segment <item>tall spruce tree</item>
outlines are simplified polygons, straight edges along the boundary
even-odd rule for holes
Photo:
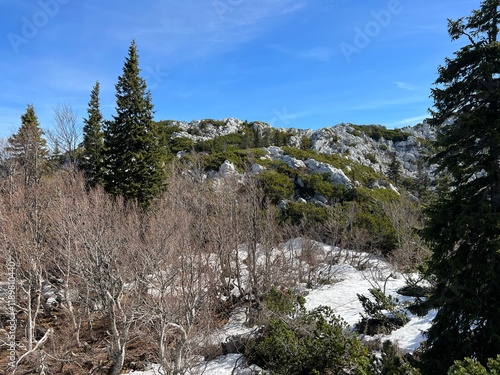
[[[438,129],[437,152],[433,159],[448,181],[439,198],[428,208],[429,220],[424,233],[433,251],[428,267],[436,285],[429,301],[439,310],[428,333],[422,360],[424,374],[445,374],[455,360],[472,357],[485,364],[488,357],[495,357],[500,351],[500,72],[500,44],[498,40],[500,0],[485,0],[470,16],[449,22],[449,33],[453,41],[463,37],[469,42],[438,68],[439,75],[432,93],[435,104],[432,111],[432,124]]]
[[[97,80],[91,92],[90,99],[87,110],[88,118],[84,119],[83,136],[83,140],[82,145],[83,149],[83,153],[80,165],[86,176],[87,184],[91,187],[102,183],[104,163],[104,145],[103,122],[103,117],[100,108],[100,101],[99,97],[100,89],[100,85]]]
[[[40,127],[39,121],[32,104],[27,106],[26,113],[21,116],[21,125],[17,133],[11,136],[8,140],[8,145],[7,149],[14,161],[21,169],[24,179],[25,186],[29,188],[37,184],[42,174],[46,170],[47,162],[48,150],[46,146],[46,141],[43,137],[44,132]]]
[[[136,43],[132,40],[123,69],[123,74],[119,77],[116,85],[117,115],[113,116],[113,120],[106,123],[105,130],[106,167],[105,184],[106,190],[113,195],[122,195],[127,199],[135,199],[143,206],[148,206],[152,200],[161,190],[165,180],[164,151],[161,146],[157,126],[153,119],[153,106],[150,92],[147,88],[145,80],[140,77],[140,73]]]

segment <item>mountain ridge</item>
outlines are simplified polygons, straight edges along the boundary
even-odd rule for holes
[[[338,155],[350,161],[358,163],[382,174],[387,175],[391,163],[394,159],[398,160],[401,166],[401,174],[405,177],[416,178],[423,163],[423,156],[430,154],[430,144],[435,138],[435,130],[425,121],[414,126],[397,129],[389,129],[380,125],[358,125],[347,123],[342,123],[329,127],[319,129],[275,128],[262,121],[249,122],[234,118],[225,118],[219,120],[207,119],[188,122],[180,121],[164,121],[159,123],[176,128],[170,134],[172,139],[185,141],[190,144],[213,141],[217,138],[226,137],[236,134],[242,134],[247,127],[252,130],[255,138],[263,139],[261,147],[278,146],[285,146],[314,151],[321,154]],[[284,135],[286,143],[277,145],[274,139]],[[185,149],[179,150],[181,154],[190,150],[187,146]],[[266,134],[270,141],[265,141]],[[255,141],[254,147],[260,143]]]

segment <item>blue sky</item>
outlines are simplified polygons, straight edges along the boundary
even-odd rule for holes
[[[194,119],[236,117],[248,121],[261,120],[278,127],[319,128],[345,122],[360,124],[381,124],[391,128],[417,124],[427,116],[427,110],[431,105],[430,88],[437,76],[437,67],[461,45],[451,42],[447,34],[447,19],[466,16],[480,5],[480,1],[441,0],[437,1],[403,0],[161,0],[135,1],[85,0],[0,0],[0,137],[6,137],[16,131],[28,103],[32,103],[43,128],[53,126],[53,108],[62,104],[71,105],[81,118],[85,117],[90,92],[97,79],[101,84],[101,108],[105,118],[110,118],[115,108],[115,85],[132,39],[137,42],[143,76],[151,89],[157,120],[170,119],[189,121]]]

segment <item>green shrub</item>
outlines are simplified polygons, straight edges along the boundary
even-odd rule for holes
[[[282,220],[290,223],[295,225],[304,224],[312,226],[316,224],[320,224],[325,223],[328,219],[328,213],[327,209],[323,207],[319,207],[311,203],[292,202],[288,202],[286,207],[282,213]]]
[[[383,202],[389,202],[395,199],[399,199],[399,197],[394,191],[387,189],[371,189],[360,187],[355,189],[352,199],[359,205],[359,212],[353,224],[366,230],[370,235],[369,247],[380,250],[385,255],[390,254],[397,246],[397,234],[394,227],[384,211],[381,204]]]
[[[374,354],[372,361],[374,369],[373,368],[375,374],[386,375],[418,375],[420,374],[419,370],[411,366],[405,357],[400,353],[395,345],[387,339],[383,344],[381,352],[381,356],[375,356]]]
[[[277,374],[290,375],[315,374],[366,374],[370,366],[367,350],[361,344],[358,338],[352,334],[346,323],[336,316],[329,307],[319,307],[308,313],[304,308],[302,300],[298,300],[292,293],[286,292],[274,291],[270,299],[278,301],[272,305],[268,303],[266,314],[268,318],[263,327],[262,334],[248,345],[246,356],[250,363],[254,363]]]
[[[378,206],[373,212],[368,207],[364,206],[353,224],[367,230],[371,237],[368,243],[370,248],[380,250],[385,255],[389,254],[397,248],[397,234],[395,229],[386,215]]]
[[[362,132],[371,138],[376,141],[380,140],[381,138],[395,142],[406,141],[411,134],[410,134],[399,129],[388,129],[383,126],[377,125],[350,125],[357,131]]]
[[[301,178],[305,185],[305,193],[312,197],[317,194],[321,195],[325,197],[330,201],[341,199],[344,195],[345,191],[345,186],[342,184],[335,184],[335,185],[330,182],[331,174],[327,173],[319,173],[317,174],[309,174],[301,176]]]
[[[277,204],[282,200],[289,199],[293,196],[294,192],[294,185],[290,178],[287,175],[270,170],[266,170],[256,176],[261,183],[265,193],[273,203]]]
[[[180,151],[190,151],[194,147],[194,143],[191,139],[182,137],[176,137],[178,138],[174,138],[170,139],[169,144],[170,151],[173,153],[176,153]]]
[[[370,289],[369,291],[372,296],[374,301],[363,295],[357,294],[358,298],[362,305],[366,315],[362,315],[362,319],[356,326],[357,331],[364,334],[373,335],[381,333],[386,334],[405,325],[409,320],[408,316],[398,299],[387,295],[379,289]]]
[[[368,153],[363,156],[372,163],[374,164],[378,163],[378,161],[376,157],[373,153]]]
[[[221,120],[207,119],[205,119],[200,122],[199,127],[204,130],[206,129],[208,125],[212,125],[215,127],[224,127],[226,124],[226,122]]]
[[[155,126],[156,126],[159,132],[160,137],[165,143],[163,144],[168,144],[168,142],[173,134],[181,131],[181,128],[177,125],[173,125],[174,121],[172,120],[163,120],[161,121],[155,122]]]
[[[355,127],[350,133],[355,136],[358,137],[362,137],[363,133],[357,129]]]
[[[205,170],[206,171],[214,170],[217,171],[223,163],[227,160],[234,164],[234,165],[238,171],[243,171],[244,167],[244,162],[240,156],[235,153],[231,151],[225,152],[216,152],[211,154],[205,155],[202,159]]]
[[[312,139],[306,136],[302,136],[301,140],[300,147],[302,150],[306,150],[311,149],[312,145]]]
[[[195,146],[195,150],[199,152],[225,152],[229,150],[235,150],[239,149],[244,142],[244,135],[239,133],[233,133],[222,136],[216,136],[212,139],[197,142]]]
[[[250,160],[255,163],[255,159],[259,159],[265,156],[266,152],[261,148],[249,148],[247,149],[240,149],[234,150],[234,153],[239,156],[246,160]],[[262,164],[260,159],[257,163]]]
[[[359,187],[355,189],[356,195],[355,200],[362,204],[371,205],[370,209],[374,209],[378,202],[388,202],[399,199],[399,195],[392,190],[388,189],[371,189],[364,187]]]
[[[487,369],[480,363],[469,358],[467,358],[462,361],[456,361],[454,365],[448,370],[448,375],[486,375],[490,374],[492,375],[496,375],[500,374],[500,354],[495,359],[491,358],[488,360]]]

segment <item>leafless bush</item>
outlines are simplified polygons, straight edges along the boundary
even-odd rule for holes
[[[72,165],[75,165],[77,156],[76,151],[81,140],[82,135],[80,127],[78,125],[78,116],[75,110],[69,104],[58,104],[54,109],[54,120],[55,122],[53,130],[47,130],[46,133],[52,149],[54,153],[60,153],[66,157],[66,162]]]
[[[418,234],[418,230],[423,229],[423,217],[420,209],[415,202],[410,201],[408,198],[403,196],[399,199],[384,203],[382,207],[385,213],[395,230],[397,238],[397,249],[391,253],[390,260],[397,268],[403,272],[410,272],[414,271],[422,264],[429,254],[429,250]]]

